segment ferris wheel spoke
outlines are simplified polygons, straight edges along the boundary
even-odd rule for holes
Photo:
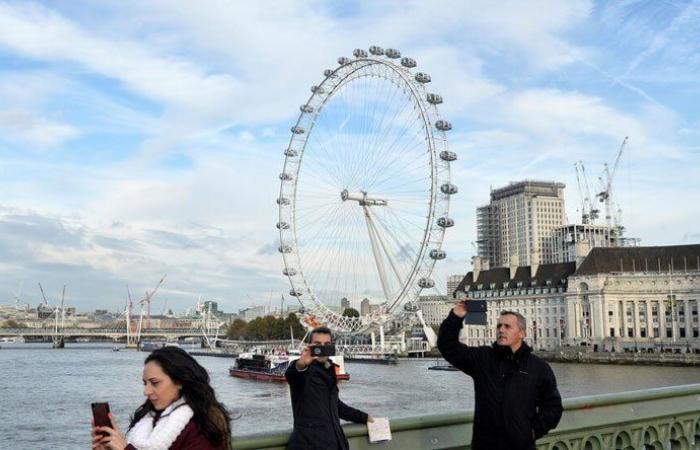
[[[422,287],[431,287],[434,283],[426,281],[435,261],[425,256],[426,248],[439,248],[443,234],[434,220],[436,207],[441,217],[447,215],[449,200],[434,189],[449,182],[449,166],[437,159],[437,152],[447,148],[443,133],[434,133],[430,127],[440,118],[432,101],[417,75],[412,74],[406,63],[374,55],[342,62],[340,67],[326,78],[303,109],[291,140],[280,191],[280,251],[291,255],[284,257],[293,292],[306,307],[321,319],[343,330],[354,331],[360,327],[360,321],[339,316],[325,306],[346,297],[354,305],[366,297],[382,303],[389,314],[399,314],[398,305],[415,300]],[[365,326],[386,319],[375,315],[364,319]]]

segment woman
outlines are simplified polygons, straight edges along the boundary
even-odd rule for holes
[[[131,419],[127,435],[123,435],[113,415],[109,414],[113,427],[95,427],[93,422],[92,434],[93,450],[184,450],[188,449],[207,450],[228,450],[230,446],[230,416],[222,404],[218,402],[210,385],[208,372],[183,350],[177,347],[163,347],[152,352],[146,359],[143,373],[144,395],[148,398],[135,412]]]

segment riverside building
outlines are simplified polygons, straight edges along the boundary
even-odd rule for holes
[[[466,275],[456,290],[455,297],[483,300],[487,301],[487,326],[466,325],[462,339],[468,345],[490,345],[495,339],[496,322],[502,310],[512,310],[522,313],[527,319],[527,342],[536,349],[551,349],[561,346],[581,346],[598,351],[651,351],[700,352],[700,245],[683,245],[679,246],[647,247],[594,248],[578,263],[570,262],[536,265],[491,268],[478,257],[474,258],[474,270]]]
[[[492,190],[490,196],[490,204],[477,208],[477,238],[478,256],[483,260],[488,260],[491,267],[508,267],[514,257],[517,265],[524,266],[535,264],[554,262],[553,250],[551,242],[552,230],[566,224],[564,193],[565,184],[556,182],[527,180],[522,182],[512,183],[505,187]]]

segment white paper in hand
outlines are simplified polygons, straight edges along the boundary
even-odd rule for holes
[[[382,417],[374,417],[372,422],[367,423],[369,438],[369,442],[371,443],[391,440],[391,433],[389,419]]]

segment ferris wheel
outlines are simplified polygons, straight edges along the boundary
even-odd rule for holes
[[[445,229],[455,224],[448,214],[450,197],[459,190],[450,181],[450,163],[458,157],[448,149],[447,133],[452,127],[437,111],[443,97],[425,89],[432,78],[426,73],[412,71],[418,65],[413,58],[402,57],[398,50],[372,46],[369,50],[355,49],[354,58],[340,57],[337,68],[325,70],[322,82],[311,87],[311,95],[303,105],[284,154],[284,167],[280,174],[279,217],[280,252],[284,261],[283,273],[291,281],[290,295],[298,297],[308,317],[337,331],[356,332],[379,326],[393,318],[417,311],[415,303],[421,291],[436,286],[431,273],[436,262],[447,257],[442,245]],[[352,304],[363,313],[360,317],[346,317],[331,310],[328,305]]]

